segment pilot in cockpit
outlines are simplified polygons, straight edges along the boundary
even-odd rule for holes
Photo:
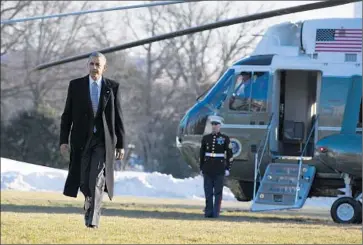
[[[247,103],[248,102],[243,99],[248,100],[247,96],[246,98],[245,95],[245,90],[246,84],[251,78],[251,72],[241,72],[238,76],[236,80],[234,91],[230,99],[230,104],[229,102],[230,108],[230,109],[235,110],[243,110],[244,108],[243,104]],[[239,103],[237,103],[241,105],[237,105],[236,98],[240,99],[239,100]]]
[[[238,96],[243,93],[244,93],[245,88],[245,84],[251,79],[251,73],[249,72],[241,72],[237,79],[235,88],[235,92],[237,96]]]

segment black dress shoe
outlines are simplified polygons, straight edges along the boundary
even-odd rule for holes
[[[97,229],[99,227],[96,225],[87,225],[87,227],[93,229]]]

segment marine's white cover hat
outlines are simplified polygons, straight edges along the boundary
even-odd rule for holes
[[[222,124],[224,120],[223,119],[222,117],[214,115],[213,115],[209,117],[209,119],[211,123],[214,122],[221,124]]]

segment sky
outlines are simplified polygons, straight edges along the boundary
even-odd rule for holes
[[[268,20],[263,28],[268,28],[268,26],[288,21],[298,21],[317,18],[349,18],[354,17],[356,2],[344,5],[322,9],[303,12],[270,18]],[[111,35],[111,39],[119,43],[125,42],[125,36],[132,33],[124,33],[124,29],[122,27],[126,25],[123,21],[124,14],[127,13],[131,16],[131,21],[137,25],[138,21],[136,16],[147,12],[147,8],[136,8],[138,9],[124,10],[120,10],[86,14],[89,19],[95,16],[100,16],[104,17],[108,20],[107,33]],[[249,13],[256,13],[261,4],[267,6],[264,11],[289,7],[311,3],[319,1],[277,1],[273,2],[267,1],[231,1],[234,7],[233,6],[234,13],[229,18],[244,16],[247,8]],[[114,7],[136,5],[141,5],[149,2],[146,1],[91,1],[88,10],[94,10]],[[209,11],[219,4],[221,4],[221,1],[200,1],[200,5],[205,6],[205,11]],[[148,36],[147,35],[143,35],[141,29],[135,28],[137,33],[143,38]],[[362,12],[362,4],[360,1],[359,3],[360,17]],[[185,4],[177,4],[175,5],[181,8],[188,6]],[[81,5],[83,2],[74,2],[75,6]],[[18,18],[31,17],[29,16],[19,16]],[[159,1],[155,0],[154,2],[161,2]]]
[[[309,11],[298,13],[285,15],[283,18],[277,17],[270,18],[269,24],[274,24],[283,21],[294,21],[307,19],[322,18],[349,18],[354,17],[355,10],[354,9],[355,4],[353,3],[322,9]],[[236,7],[237,10],[241,7],[245,7],[247,3],[251,12],[256,12],[258,8],[261,4],[273,4],[269,10],[284,8],[301,5],[315,2],[319,1],[274,1],[273,3],[268,1],[234,1],[233,3]],[[102,8],[111,7],[142,4],[144,1],[125,1],[119,2],[107,1],[103,1],[102,4]],[[217,5],[220,1],[201,1],[201,5],[202,4],[206,6],[206,10],[213,6]],[[118,15],[121,13],[116,11],[114,12],[107,12],[107,14],[111,19],[113,14]],[[136,9],[132,10],[129,10],[131,14],[137,12],[142,11],[142,9]],[[242,15],[237,13],[236,13],[235,17]],[[179,5],[182,6],[183,4]],[[360,4],[361,7],[361,1]]]
[[[142,197],[159,198],[197,200],[204,201],[203,178],[199,175],[194,178],[176,179],[170,175],[162,174],[157,172],[147,173],[130,169],[131,170],[120,172],[115,172],[115,196],[125,196]],[[45,191],[62,193],[67,174],[66,170],[56,169],[13,160],[5,158],[1,158],[1,190],[37,191],[41,192]],[[314,197],[307,200],[304,206],[313,207],[329,208],[336,198],[320,198]],[[229,188],[224,187],[223,194],[223,200],[238,203]]]
[[[303,19],[321,18],[338,17],[354,17],[354,3],[349,4],[342,5],[340,6],[327,8],[318,10],[314,10],[290,15],[286,15],[286,20],[290,20],[298,18]],[[272,9],[284,8],[289,7],[311,3],[319,1],[274,1],[274,5]],[[102,1],[103,9],[107,6],[112,6],[114,7],[119,6],[136,5],[145,3],[145,1],[124,1],[120,2],[108,1]],[[243,6],[247,3],[251,6],[251,10],[256,9],[260,5],[266,3],[266,1],[235,1],[236,6]],[[218,4],[218,1],[200,1],[207,6],[210,6]],[[137,11],[140,9],[132,10],[133,11]],[[96,1],[95,3],[100,3]]]
[[[355,9],[354,10],[355,3],[351,3],[340,6],[308,11],[304,12],[269,18],[261,28],[266,29],[270,26],[278,23],[290,21],[292,22],[310,19],[331,18],[350,18],[354,17]],[[267,1],[233,1],[234,11],[230,18],[243,16],[247,8],[249,13],[255,13],[262,4],[268,7],[264,11],[289,7],[312,3],[317,1],[277,1],[273,2]],[[120,27],[122,28],[122,17],[125,12],[123,11],[114,11],[112,12],[98,13],[94,15],[107,15],[106,18],[109,19],[112,24],[108,30],[112,40],[118,44],[126,43],[132,39],[135,40],[135,38],[130,39],[131,31],[120,31]],[[124,1],[120,2],[110,1],[105,1],[101,3],[97,1],[92,9],[123,6],[136,5],[145,3],[145,1]],[[133,9],[127,11],[130,17],[135,30],[139,38],[140,39],[150,37],[146,34],[139,30],[137,16],[147,9]],[[221,1],[202,1],[199,3],[205,7],[205,11],[213,10],[212,6],[215,6],[221,3]],[[225,27],[232,33],[238,31],[238,24],[230,27]],[[138,48],[132,48],[130,54],[138,54]],[[186,4],[177,4],[181,7],[186,7]],[[256,30],[251,30],[251,35],[255,34]],[[121,24],[113,25],[115,22]],[[252,52],[252,46],[250,52]]]
[[[141,29],[138,17],[140,14],[144,16],[147,10],[146,8],[138,8],[139,9],[109,11],[105,12],[87,14],[87,18],[102,16],[107,20],[106,32],[115,45],[125,43],[135,39],[132,32],[129,30],[125,30],[126,23],[125,23],[123,18],[127,12],[139,39],[149,37],[149,34],[144,33]],[[351,3],[344,5],[322,9],[309,11],[270,18],[266,19],[267,20],[261,28],[266,29],[272,25],[288,21],[298,21],[317,18],[349,18],[354,17],[356,3]],[[229,16],[230,18],[242,16],[246,14],[246,9],[248,9],[248,13],[256,13],[261,4],[266,6],[264,11],[289,7],[311,3],[319,1],[277,1],[273,2],[267,1],[231,1],[234,7],[233,8],[234,13]],[[141,5],[150,2],[144,1],[90,1],[91,5],[86,9],[91,10],[104,9],[114,7],[136,5]],[[222,2],[220,1],[200,1],[200,5],[205,6],[205,11],[211,11]],[[239,25],[238,24],[228,27],[228,32],[237,33]],[[141,48],[132,48],[130,55],[134,52],[138,53],[137,49],[144,50]],[[182,8],[188,6],[185,4],[176,4],[175,6]],[[82,4],[82,2],[72,2],[77,6]],[[256,34],[256,30],[251,30],[250,35]],[[17,18],[30,17],[28,16],[20,16]],[[153,3],[162,1],[160,0],[156,0]],[[361,1],[360,4],[360,14],[361,16]],[[261,39],[262,37],[257,38]]]

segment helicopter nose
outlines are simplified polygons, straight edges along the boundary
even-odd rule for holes
[[[182,119],[178,126],[176,136],[176,146],[180,151],[182,148],[182,143],[183,139],[184,127],[183,121]]]
[[[178,149],[182,148],[183,137],[185,133],[187,121],[189,116],[189,113],[186,113],[182,119],[181,119],[177,128],[176,139],[176,145]]]

